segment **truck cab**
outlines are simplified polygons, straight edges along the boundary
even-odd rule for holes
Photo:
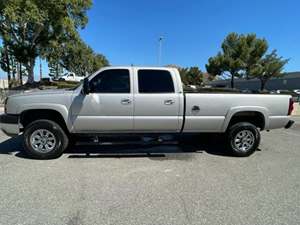
[[[112,69],[111,68],[105,69],[85,80],[88,84],[84,94],[75,96],[73,105],[71,108],[73,123],[72,131],[77,133],[100,132],[127,133],[156,132],[179,132],[182,126],[183,106],[183,92],[180,77],[178,73],[175,69],[161,68],[142,68],[134,67],[124,68],[121,67]],[[77,91],[83,91],[80,87]]]

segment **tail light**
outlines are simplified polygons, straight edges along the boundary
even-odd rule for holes
[[[294,102],[292,98],[291,99],[290,97],[289,102],[288,115],[291,115],[294,108],[293,103],[294,105]]]

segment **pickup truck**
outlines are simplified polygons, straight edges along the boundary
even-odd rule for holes
[[[71,73],[67,73],[55,80],[62,81],[66,81],[79,82],[83,80],[85,78],[82,76],[78,76],[74,73],[73,73],[69,72]]]
[[[86,135],[97,138],[103,135],[114,135],[118,136],[135,135],[140,137],[168,135],[180,136],[184,134],[201,133],[221,133],[225,135],[227,148],[236,156],[248,156],[256,150],[260,142],[260,131],[281,128],[290,128],[293,123],[290,116],[293,109],[293,103],[289,95],[223,93],[208,93],[184,92],[179,72],[176,68],[153,67],[106,67],[85,78],[83,82],[73,89],[67,90],[52,90],[27,93],[8,97],[5,102],[5,113],[0,116],[1,129],[8,135],[18,135],[23,132],[25,151],[32,157],[42,159],[56,158],[62,154],[74,137]]]

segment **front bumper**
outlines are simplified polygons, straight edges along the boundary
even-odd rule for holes
[[[289,121],[284,128],[287,129],[289,129],[294,123],[294,121],[293,120],[289,120]]]
[[[1,115],[0,116],[0,127],[1,129],[6,135],[11,136],[15,136],[19,134],[20,132],[19,119],[19,115],[3,114]]]

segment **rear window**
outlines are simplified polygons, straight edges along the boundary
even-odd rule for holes
[[[138,79],[139,93],[173,93],[175,92],[174,88],[174,84],[170,72],[163,70],[138,70]]]

